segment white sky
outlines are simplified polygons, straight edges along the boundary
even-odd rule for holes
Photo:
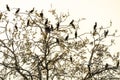
[[[29,10],[33,8],[34,7],[40,10],[45,9],[43,10],[47,10],[50,9],[51,3],[53,7],[54,8],[55,8],[60,12],[67,12],[69,9],[70,14],[73,18],[84,17],[88,19],[86,20],[90,20],[94,22],[97,21],[107,24],[110,20],[112,20],[114,25],[116,26],[114,27],[119,27],[120,23],[119,20],[120,22],[120,0],[0,0],[0,8],[5,9],[5,5],[7,4],[11,7],[13,8],[14,7],[18,8],[18,7],[23,9],[26,10],[28,9]],[[105,22],[106,20],[106,23]]]
[[[30,10],[34,7],[39,10],[41,11],[43,9],[47,11],[47,10],[51,9],[51,3],[53,8],[57,9],[57,11],[62,12],[67,12],[69,9],[70,15],[71,16],[73,16],[71,17],[76,19],[80,18],[84,18],[83,17],[87,19],[85,22],[86,26],[80,28],[87,29],[92,28],[94,24],[95,21],[99,22],[98,23],[98,25],[109,26],[110,19],[113,23],[113,26],[111,26],[115,29],[119,29],[118,30],[120,34],[120,28],[119,30],[120,24],[120,0],[0,0],[0,10],[5,9],[6,9],[5,6],[7,4],[11,7],[20,8],[24,10]],[[120,45],[119,38],[119,40],[117,39],[118,41],[116,42],[119,42],[118,44]]]

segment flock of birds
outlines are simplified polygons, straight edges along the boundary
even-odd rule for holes
[[[51,27],[47,26],[48,22],[48,20],[47,18],[44,24],[45,24],[45,30],[48,34],[49,33],[54,30],[53,27],[53,25],[49,26]],[[71,26],[75,29],[74,20],[73,20],[68,24]],[[97,30],[97,22],[95,22],[93,29],[94,29],[94,34]],[[104,30],[104,37],[106,37],[108,35],[109,31],[108,30]],[[56,27],[57,30],[59,30],[60,24],[61,23],[57,22]],[[18,8],[15,13],[16,14],[18,14],[20,10],[20,8]],[[6,8],[9,12],[10,10],[10,9],[8,5],[6,5]],[[69,33],[65,38],[65,40],[68,40],[69,36]],[[43,13],[41,11],[40,16],[42,19],[43,17]],[[29,11],[29,13],[33,13],[34,9],[33,7],[33,9]],[[75,31],[75,38],[77,38],[77,31]],[[30,21],[28,19],[27,24],[28,27],[30,22]],[[18,30],[17,25],[15,25],[15,29]],[[59,43],[58,39],[55,40]]]
[[[96,33],[97,29],[96,30],[97,26],[97,22],[95,22],[94,27],[93,26],[94,32],[92,33]],[[104,36],[106,39],[107,34],[108,36],[109,31],[108,30],[104,30]]]
[[[53,27],[53,25],[49,26],[47,26],[48,22],[48,19],[46,19],[44,25],[45,25],[45,29],[46,33],[49,33],[54,30]],[[68,24],[71,26],[75,29],[74,20],[73,20]],[[58,31],[60,26],[60,22],[57,22],[56,27],[57,32]],[[7,12],[8,11],[10,11],[10,9],[8,5],[6,5]],[[20,10],[20,8],[18,8],[15,13],[16,14],[18,14]],[[65,38],[65,41],[67,41],[69,37],[69,33]],[[29,13],[33,13],[34,9],[33,7],[33,9],[29,11]],[[40,15],[41,18],[43,18],[43,12],[41,12]],[[30,22],[30,20],[27,21],[27,26],[29,26]],[[77,38],[77,31],[75,31],[75,38]],[[15,25],[15,29],[18,30],[17,25]],[[59,43],[59,40],[56,38],[57,43]]]
[[[47,26],[48,22],[48,19],[46,19],[44,25],[45,23],[45,32],[48,33],[49,33],[54,30],[53,27],[53,25],[49,26],[51,27]],[[94,32],[92,33],[96,33],[97,29],[97,23],[96,21],[93,27]],[[73,20],[68,24],[71,26],[75,29],[74,20]],[[108,30],[104,30],[104,37],[106,38],[109,32]],[[56,25],[56,30],[59,30],[60,24],[58,21]],[[67,41],[69,37],[69,33],[65,38],[64,40]],[[7,12],[8,11],[10,11],[10,9],[8,5],[6,5]],[[18,14],[20,10],[20,8],[18,8],[15,13],[16,14]],[[106,63],[105,68],[107,70],[109,65],[110,64]],[[33,13],[34,9],[33,7],[33,9],[29,11],[29,13]],[[30,21],[28,19],[27,23],[27,26],[29,26]],[[56,38],[56,41],[59,45],[59,40],[60,39]],[[119,60],[116,65],[117,69],[119,66]],[[76,30],[74,36],[75,34],[75,38],[77,38],[77,32]],[[41,11],[40,16],[42,18],[43,18],[43,14]],[[72,63],[72,56],[70,56],[70,60]],[[15,27],[16,31],[18,29],[16,24]],[[90,67],[88,64],[88,69],[90,72]]]

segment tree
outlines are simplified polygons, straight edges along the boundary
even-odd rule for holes
[[[1,56],[0,61],[0,78],[3,80],[9,79],[30,80],[86,80],[91,79],[96,80],[104,80],[116,78],[119,78],[120,73],[119,68],[119,60],[120,56],[119,52],[112,54],[109,49],[114,45],[114,41],[116,37],[116,30],[112,35],[109,29],[111,27],[101,27],[97,26],[97,21],[93,26],[93,31],[82,33],[84,34],[79,34],[80,29],[78,25],[80,21],[84,19],[84,18],[81,19],[77,21],[78,20],[69,20],[69,22],[66,22],[69,16],[69,14],[62,14],[58,15],[55,10],[50,10],[49,12],[53,14],[51,15],[52,19],[48,18],[45,14],[44,11],[39,11],[34,8],[31,10],[24,12],[24,13],[20,11],[20,8],[15,9],[11,9],[7,4],[6,6],[7,10],[0,13],[1,32],[1,36],[5,36],[0,38],[0,52]],[[108,61],[111,60],[112,62]]]

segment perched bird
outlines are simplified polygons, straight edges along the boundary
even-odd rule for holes
[[[65,38],[65,41],[67,41],[69,36],[68,34]]]
[[[69,23],[72,24],[73,24],[74,20],[73,20]]]
[[[4,14],[0,13],[0,21],[1,19],[3,15]]]
[[[15,13],[16,15],[20,10],[20,8],[18,8]]]
[[[45,25],[49,24],[48,23],[48,17],[45,22]]]
[[[56,38],[56,41],[59,45],[59,40],[60,39]]]
[[[60,23],[58,21],[56,25],[57,29],[58,31],[59,29]]]
[[[51,31],[53,31],[53,25],[51,25]]]
[[[116,67],[118,68],[119,66],[119,62],[118,60]]]
[[[27,26],[31,25],[30,24],[30,20],[28,18],[27,22]]]
[[[71,25],[75,30],[75,25],[73,24],[74,20],[72,20],[69,25]]]
[[[108,67],[108,63],[106,63],[105,68],[106,70]]]
[[[41,10],[40,16],[43,20],[43,12]]]
[[[75,31],[75,38],[77,38],[77,31]]]
[[[48,26],[45,27],[45,32],[48,33],[50,33],[50,27]]]
[[[88,71],[90,72],[91,71],[90,66],[88,63],[87,67],[88,65]]]
[[[18,28],[16,24],[15,25],[15,29],[18,30]]]
[[[10,9],[7,3],[6,7],[9,12],[10,10]]]
[[[34,7],[33,9],[28,12],[31,13],[34,11]]]
[[[96,32],[97,22],[95,22],[94,28],[94,32],[95,30]]]
[[[109,31],[107,30],[108,31],[104,31],[104,37],[106,37],[107,36]]]
[[[72,56],[70,56],[70,60],[72,63]]]

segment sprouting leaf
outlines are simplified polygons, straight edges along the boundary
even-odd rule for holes
[[[49,10],[50,13],[52,13],[52,15],[56,14],[56,10],[54,8],[53,10]]]

